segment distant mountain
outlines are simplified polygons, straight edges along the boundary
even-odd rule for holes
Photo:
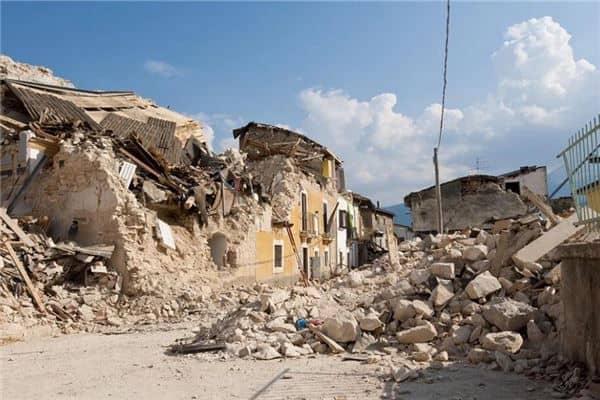
[[[395,214],[394,221],[396,223],[410,226],[412,222],[411,214],[410,213],[410,209],[402,203],[394,205],[388,206],[383,208]]]

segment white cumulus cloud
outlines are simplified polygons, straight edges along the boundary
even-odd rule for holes
[[[171,78],[177,76],[181,74],[180,70],[174,66],[164,61],[156,60],[147,60],[144,64],[144,69],[148,72],[152,74],[158,75],[165,78]]]

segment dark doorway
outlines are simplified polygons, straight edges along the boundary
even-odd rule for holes
[[[308,249],[307,247],[303,247],[302,250],[302,255],[303,269],[306,277],[307,276],[308,278],[309,262],[309,256]]]
[[[520,183],[518,182],[506,182],[505,184],[505,188],[507,191],[511,191],[515,193],[520,195]]]

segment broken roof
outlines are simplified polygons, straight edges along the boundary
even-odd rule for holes
[[[535,165],[531,166],[523,166],[516,170],[512,171],[499,175],[499,177],[505,178],[509,178],[514,177],[536,171],[536,170],[541,169],[546,169],[546,167],[544,166],[538,166]]]
[[[472,182],[485,183],[487,182],[498,183],[500,180],[497,176],[485,175],[477,174],[479,175],[470,175],[461,177],[448,181],[441,183],[440,186],[445,186],[453,183],[460,182]],[[420,197],[423,193],[434,189],[435,185],[431,186],[416,192],[412,192],[405,196],[404,201],[405,204],[410,207],[410,202],[412,198],[416,197]]]
[[[378,214],[383,214],[388,216],[392,218],[395,216],[395,213],[392,212],[388,210],[380,208],[376,208],[375,211]]]
[[[141,97],[130,91],[96,91],[71,88],[10,79],[2,80],[23,103],[31,117],[37,120],[44,108],[49,108],[56,119],[75,119],[85,122],[93,129],[100,129],[101,122],[110,114],[115,114],[133,120],[132,125],[136,122],[147,124],[150,119],[164,120],[175,124],[175,136],[183,143],[192,136],[203,142],[204,141],[202,128],[199,122],[189,117],[157,105],[152,101]]]
[[[374,209],[376,208],[375,205],[370,198],[355,192],[350,192],[353,200],[353,202],[359,203],[357,204],[361,205],[365,205],[369,208]]]
[[[237,139],[237,138],[253,129],[260,129],[289,136],[296,139],[300,139],[317,150],[321,151],[325,155],[329,156],[339,163],[343,162],[336,155],[323,145],[302,134],[283,127],[251,121],[244,126],[233,130],[233,137]]]

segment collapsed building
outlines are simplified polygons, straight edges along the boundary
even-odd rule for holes
[[[185,261],[190,264],[203,261],[208,264],[210,255],[220,266],[222,257],[209,242],[217,231],[225,229],[234,234],[243,234],[229,240],[243,242],[246,229],[238,229],[240,223],[254,223],[247,212],[247,218],[236,218],[233,228],[228,226],[227,217],[236,213],[236,208],[257,206],[243,191],[247,183],[235,169],[235,159],[227,163],[210,155],[205,145],[200,124],[189,118],[157,105],[130,92],[106,92],[90,91],[5,79],[2,83],[2,135],[2,202],[10,214],[47,218],[45,230],[54,241],[73,241],[82,245],[110,243],[116,246],[110,262],[123,278],[123,287],[127,293],[135,292],[140,281],[132,275],[148,273],[159,259],[158,269]],[[235,260],[237,256],[229,254],[227,259]]]
[[[240,151],[247,155],[246,170],[258,183],[255,189],[259,197],[267,199],[272,207],[271,221],[262,221],[256,233],[256,250],[257,260],[247,274],[258,280],[269,278],[280,280],[297,279],[298,275],[318,279],[328,277],[342,270],[359,266],[373,259],[369,256],[359,257],[359,249],[368,245],[377,247],[378,255],[388,252],[392,258],[397,252],[390,227],[393,215],[383,210],[374,208],[369,199],[371,207],[365,212],[354,203],[355,194],[346,190],[343,165],[342,161],[326,147],[299,133],[281,127],[253,122],[233,131],[234,138],[238,139]],[[374,235],[378,228],[381,234]]]
[[[521,194],[522,188],[525,186],[534,193],[541,196],[548,197],[547,168],[544,166],[534,166],[523,166],[516,170],[499,175],[499,177],[505,190],[513,191],[514,193]]]
[[[455,179],[441,184],[442,208],[445,229],[449,231],[456,231],[472,227],[482,227],[487,223],[497,220],[522,216],[526,214],[527,208],[518,194],[502,189],[501,180],[497,177],[486,175],[472,175]],[[411,210],[413,225],[413,231],[422,233],[433,232],[437,231],[437,207],[435,185],[421,191],[411,193],[405,197],[404,202]]]
[[[357,255],[351,263],[353,202],[345,187],[342,161],[325,147],[298,133],[267,125],[252,123],[233,132],[240,141],[240,149],[217,155],[207,149],[201,123],[128,91],[102,91],[75,89],[70,82],[52,76],[49,70],[3,60],[0,86],[2,97],[0,119],[2,244],[0,254],[4,263],[15,268],[0,276],[0,294],[23,313],[16,300],[24,289],[41,301],[37,308],[70,320],[82,317],[96,321],[138,312],[145,321],[182,315],[193,311],[213,289],[234,281],[321,279],[360,264]],[[391,216],[373,207],[370,211],[379,216],[370,223],[374,230],[360,238],[382,254],[396,255],[391,227]],[[127,311],[121,302],[98,300],[127,295]],[[94,302],[83,304],[86,291],[94,292]],[[16,259],[8,252],[7,244],[13,243]],[[25,285],[31,273],[32,285]]]

